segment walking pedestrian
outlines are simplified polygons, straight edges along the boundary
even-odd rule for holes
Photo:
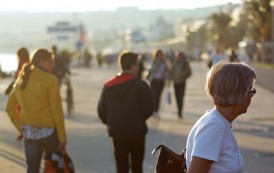
[[[84,67],[90,67],[91,65],[91,64],[93,57],[89,50],[88,49],[87,47],[84,51],[83,56]]]
[[[22,47],[18,49],[17,54],[17,58],[18,64],[17,69],[15,73],[14,79],[10,84],[6,90],[5,93],[6,95],[10,95],[9,94],[13,88],[14,83],[15,81],[18,77],[21,71],[22,67],[26,64],[30,62],[30,58],[28,49],[24,47]]]
[[[67,141],[61,100],[58,79],[51,72],[54,65],[53,63],[54,59],[53,53],[45,49],[38,49],[34,54],[30,63],[23,67],[23,72],[19,76],[15,83],[14,88],[8,98],[6,110],[10,118],[16,129],[24,134],[24,145],[27,167],[27,173],[38,173],[40,170],[40,164],[42,159],[42,155],[45,150],[46,153],[45,158],[46,160],[51,158],[51,154],[57,151],[65,151],[66,141]],[[20,108],[20,112],[16,109],[19,104]]]
[[[145,151],[145,136],[148,130],[146,123],[146,121],[152,114],[153,109],[152,94],[151,90],[147,83],[136,76],[138,71],[138,54],[130,52],[122,52],[119,56],[118,62],[119,62],[122,72],[120,73],[112,79],[105,83],[98,106],[98,111],[99,117],[103,123],[107,125],[109,136],[113,139],[114,153],[117,173],[129,173],[130,166],[133,173],[143,173],[143,163]]]
[[[70,74],[69,64],[68,59],[68,52],[66,51],[62,51],[60,55],[59,55],[57,46],[53,44],[52,49],[54,56],[54,67],[52,71],[53,74],[55,74],[59,81],[59,85],[61,86],[62,85],[62,81],[64,78],[66,74]]]
[[[177,106],[178,113],[178,117],[181,118],[182,118],[183,114],[184,96],[185,95],[186,81],[191,75],[192,73],[191,68],[186,56],[183,52],[180,51],[175,54],[175,59],[172,64],[171,77],[171,78],[173,81],[174,88]]]
[[[99,67],[102,67],[103,63],[103,56],[101,51],[98,51],[96,55],[96,57],[97,63]]]
[[[20,47],[22,48],[18,49],[17,53],[18,65],[17,69],[15,73],[15,79],[17,79],[22,68],[25,64],[30,62],[30,57],[28,49],[24,47]]]
[[[212,54],[211,59],[211,63],[210,68],[219,62],[228,59],[226,57],[222,52],[220,48],[216,48],[215,52]]]
[[[207,75],[206,84],[206,92],[212,99],[215,106],[214,108],[206,112],[195,124],[188,135],[186,153],[186,162],[188,170],[188,173],[242,173],[244,166],[244,162],[235,138],[232,127],[232,123],[239,115],[246,113],[252,98],[256,93],[256,89],[252,87],[256,79],[255,73],[253,69],[244,63],[232,63],[223,61],[218,63],[210,69]]]
[[[159,112],[158,114],[160,102],[162,92],[165,85],[165,81],[169,79],[170,72],[171,66],[170,62],[166,59],[166,57],[164,53],[161,49],[157,49],[159,50],[156,50],[153,56],[154,59],[152,63],[151,68],[149,72],[148,79],[150,82],[151,87],[153,95],[154,106],[154,110],[153,115],[157,117],[159,116]]]
[[[231,62],[239,62],[239,58],[237,54],[233,48],[231,48],[230,51],[230,55],[228,57],[228,61]]]
[[[9,95],[13,88],[15,82],[21,72],[22,69],[24,65],[29,63],[30,61],[30,57],[28,49],[24,47],[22,47],[18,49],[17,53],[17,57],[18,65],[17,69],[15,73],[14,79],[10,84],[6,90],[5,93],[7,95]],[[20,132],[17,137],[17,140],[21,141],[23,138],[23,134]],[[17,106],[17,111],[20,111],[20,106]]]
[[[144,52],[143,54],[141,54],[138,64],[139,65],[138,69],[137,76],[138,77],[141,79],[143,79],[143,74],[146,69],[145,70],[145,66],[146,56]]]

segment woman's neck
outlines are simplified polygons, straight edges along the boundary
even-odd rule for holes
[[[231,123],[235,120],[233,119],[236,119],[239,114],[236,112],[238,112],[235,106],[231,105],[233,106],[225,106],[227,107],[220,106],[216,106],[216,108],[225,119]]]

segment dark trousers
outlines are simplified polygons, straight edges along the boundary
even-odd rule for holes
[[[181,114],[182,112],[183,105],[184,103],[183,98],[184,100],[185,88],[185,82],[180,82],[182,83],[178,83],[174,84],[174,87],[176,100],[178,112],[178,114]]]
[[[113,138],[114,152],[114,154],[116,162],[116,167],[117,173],[129,173],[129,169],[131,165],[132,173],[143,173],[143,162],[145,150],[145,137],[139,137],[141,138],[121,139]]]
[[[161,96],[163,89],[165,83],[164,80],[152,80],[151,84],[151,88],[153,96],[154,107],[154,111],[158,112],[160,103]]]

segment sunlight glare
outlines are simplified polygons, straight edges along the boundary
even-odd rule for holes
[[[183,9],[192,8],[203,7],[222,4],[229,3],[227,2],[238,3],[242,0],[225,0],[221,1],[217,0],[206,1],[202,0],[189,1],[183,0],[179,1],[175,0],[160,0],[156,1],[140,0],[139,1],[133,0],[114,0],[116,1],[108,0],[93,1],[81,0],[9,0],[7,1],[0,1],[0,11],[16,11],[39,12],[46,12],[44,11],[52,12],[54,11],[67,12],[71,11],[76,12],[90,11],[107,10],[115,10],[119,7],[137,7],[144,10],[163,9]]]

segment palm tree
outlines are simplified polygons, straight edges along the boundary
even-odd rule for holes
[[[213,35],[216,34],[217,36],[217,44],[222,48],[226,48],[226,36],[228,31],[229,23],[230,23],[232,19],[229,14],[222,12],[218,13],[215,13],[210,16],[210,20],[211,19],[213,23],[212,22],[213,28],[212,27]]]
[[[264,49],[264,53],[266,57],[266,61],[268,61],[271,56],[271,51],[268,50],[271,49],[271,45],[269,49],[269,47],[267,43],[271,42],[271,6],[270,4],[271,0],[246,0],[245,3],[247,16],[248,16],[251,26],[250,30],[251,32],[251,37],[262,44]]]
[[[256,38],[257,40],[258,38],[260,39],[256,41],[267,41],[271,40],[271,8],[270,4],[271,0],[246,0],[245,2],[246,8],[246,12],[251,23],[252,24],[251,29],[254,31],[252,36]]]

